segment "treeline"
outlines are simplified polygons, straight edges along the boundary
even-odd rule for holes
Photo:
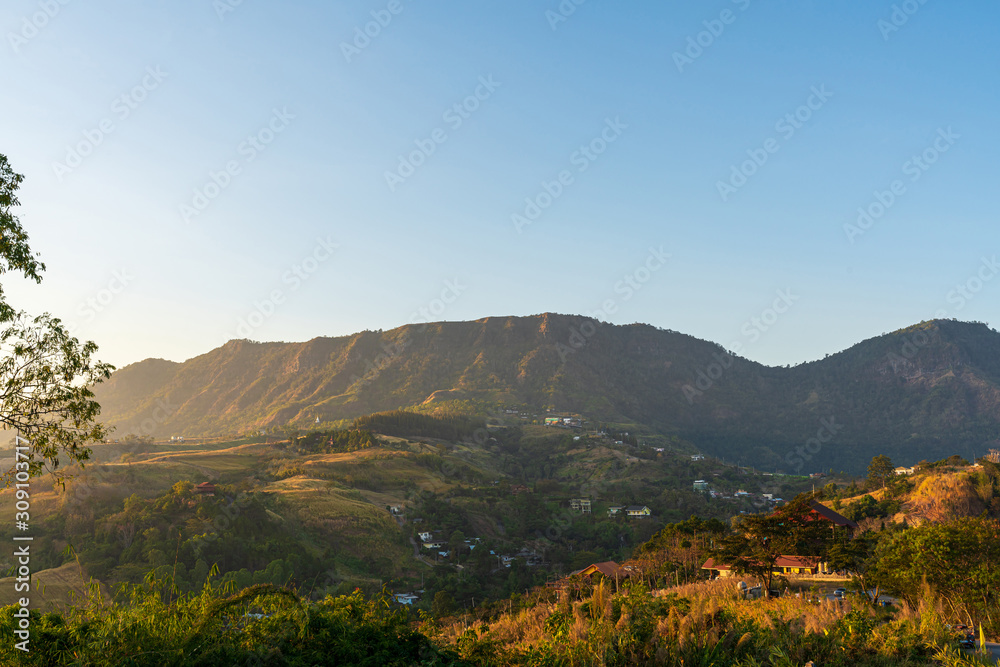
[[[452,416],[438,417],[400,410],[388,412],[376,413],[357,418],[352,425],[356,428],[398,437],[427,437],[455,441],[472,438],[477,430],[483,428],[483,422],[467,416]]]
[[[347,453],[377,446],[381,444],[377,437],[369,430],[355,428],[348,430],[340,430],[325,432],[315,432],[295,439],[294,448],[303,454],[330,453]]]

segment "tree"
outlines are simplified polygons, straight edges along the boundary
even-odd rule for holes
[[[765,595],[769,597],[775,563],[778,557],[784,553],[784,542],[787,534],[776,515],[741,515],[734,519],[735,533],[722,539],[712,555],[717,561],[729,565],[736,574],[754,576],[761,582]]]
[[[97,347],[93,342],[81,343],[68,332],[59,319],[47,314],[33,317],[8,305],[0,285],[0,427],[18,432],[17,444],[24,447],[11,467],[2,477],[5,485],[10,485],[18,472],[38,475],[47,467],[61,484],[65,476],[59,469],[62,455],[69,461],[82,463],[90,458],[88,443],[100,441],[107,437],[109,430],[95,421],[101,408],[93,398],[91,386],[108,378],[114,367],[92,360]],[[24,177],[12,170],[6,157],[0,153],[0,276],[14,271],[39,284],[45,266],[31,250],[26,233],[13,211],[19,204],[16,193]]]
[[[944,602],[955,618],[968,618],[973,626],[983,623],[995,631],[1000,620],[995,617],[1000,598],[1000,567],[1000,522],[986,518],[965,518],[941,524],[926,524],[893,534],[879,543],[872,561],[871,578],[915,606],[925,584],[930,586],[936,596]]]
[[[868,481],[873,486],[880,486],[884,489],[889,481],[895,474],[895,468],[890,458],[884,455],[879,455],[874,457],[868,467]]]
[[[432,614],[437,618],[442,618],[455,612],[455,604],[452,596],[447,590],[440,590],[434,596],[432,604]]]
[[[770,590],[775,564],[780,555],[814,556],[821,557],[826,555],[829,545],[844,536],[844,529],[819,518],[812,511],[812,495],[800,494],[791,502],[769,514],[740,515],[734,518],[735,533],[722,539],[712,554],[718,561],[729,565],[736,573],[752,576],[759,579],[766,592]]]
[[[880,583],[877,577],[872,576],[876,568],[875,551],[879,541],[879,534],[872,531],[868,531],[853,537],[845,537],[831,546],[828,553],[828,562],[835,570],[845,570],[852,576],[854,581],[860,588],[868,601],[875,605],[880,595]]]

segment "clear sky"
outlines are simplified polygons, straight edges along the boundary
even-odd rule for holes
[[[866,338],[938,316],[997,323],[1000,299],[998,206],[1000,3],[877,0],[861,3],[742,0],[699,2],[345,0],[341,2],[9,0],[0,7],[2,90],[0,150],[25,177],[18,214],[48,268],[41,286],[5,279],[9,302],[32,313],[51,311],[101,347],[100,357],[119,366],[148,357],[184,360],[236,338],[295,341],[422,322],[550,312],[593,314],[615,323],[644,322],[718,342],[764,364],[792,364],[825,356]]]

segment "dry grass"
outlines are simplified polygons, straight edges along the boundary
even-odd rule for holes
[[[43,570],[32,574],[31,588],[29,592],[15,592],[15,578],[11,577],[0,579],[0,606],[15,604],[21,596],[30,599],[30,608],[45,611],[67,608],[71,603],[80,603],[87,598],[88,582],[82,577],[78,563],[72,562],[53,569]],[[106,598],[110,598],[108,589],[102,585],[102,590]]]

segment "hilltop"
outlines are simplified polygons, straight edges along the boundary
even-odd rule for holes
[[[240,339],[182,363],[151,359],[124,367],[96,389],[105,421],[123,434],[131,432],[161,437],[257,432],[288,426],[334,425],[366,413],[409,407],[484,416],[505,406],[527,406],[536,416],[547,411],[585,414],[592,419],[688,440],[701,452],[792,473],[832,469],[861,473],[875,450],[903,463],[940,458],[958,451],[971,458],[982,454],[1000,435],[1000,334],[983,324],[939,319],[869,339],[824,359],[791,367],[768,367],[728,353],[717,344],[653,326],[597,324],[585,317],[545,314],[528,317],[497,317],[468,322],[433,323],[298,343],[260,343]]]

